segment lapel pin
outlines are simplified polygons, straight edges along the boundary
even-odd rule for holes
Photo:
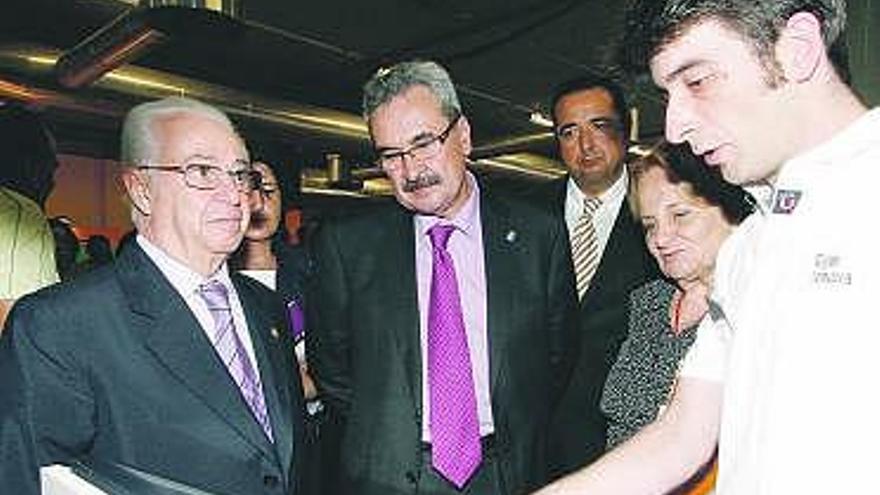
[[[517,237],[517,234],[515,230],[509,230],[506,234],[504,238],[506,242],[511,243],[515,242]]]

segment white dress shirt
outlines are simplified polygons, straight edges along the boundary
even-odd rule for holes
[[[205,301],[198,293],[199,287],[210,280],[217,280],[225,286],[228,292],[230,305],[235,331],[242,343],[257,375],[259,377],[259,364],[256,359],[246,320],[240,300],[229,276],[227,264],[224,262],[216,272],[207,278],[200,275],[166,253],[160,248],[139,234],[136,238],[139,245],[182,298],[190,309],[210,342],[214,340],[215,323]]]
[[[620,177],[604,192],[597,197],[602,203],[593,215],[593,225],[598,239],[600,256],[599,262],[607,244],[628,189],[628,175],[624,167]],[[586,196],[570,176],[567,182],[567,190],[565,202],[565,220],[571,239],[578,220],[584,211],[584,204]]]

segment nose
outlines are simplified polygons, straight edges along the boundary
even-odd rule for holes
[[[250,190],[248,193],[248,199],[249,205],[251,212],[258,212],[264,209],[265,205],[265,200],[262,193],[259,189],[254,190]]]
[[[596,130],[592,125],[588,123],[579,126],[578,131],[578,142],[580,147],[582,151],[590,150],[594,147],[595,143],[595,138],[594,133]]]
[[[230,175],[225,175],[218,185],[216,191],[229,203],[237,206],[243,201],[247,201],[251,207],[262,204],[262,199],[257,200],[253,198],[254,194],[259,195],[259,191],[250,191],[249,189],[240,187],[235,178]]]
[[[423,161],[419,159],[411,153],[407,152],[400,156],[400,161],[399,170],[403,178],[409,180],[415,179],[419,174],[423,166]]]
[[[662,250],[670,245],[670,242],[674,236],[674,229],[670,222],[663,221],[659,221],[655,224],[653,233],[652,240],[658,250]]]
[[[674,143],[679,143],[683,142],[687,139],[687,135],[694,129],[693,120],[693,112],[688,102],[683,98],[670,93],[669,98],[666,104],[665,123],[665,136],[668,141]]]

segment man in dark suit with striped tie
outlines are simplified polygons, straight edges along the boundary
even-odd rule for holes
[[[657,269],[645,246],[641,229],[630,212],[627,202],[628,179],[625,164],[630,126],[630,115],[622,89],[613,79],[592,75],[566,82],[558,87],[552,99],[553,118],[559,153],[569,172],[565,178],[551,184],[549,199],[568,226],[579,301],[579,325],[581,352],[573,374],[554,418],[550,449],[554,464],[554,475],[562,474],[584,465],[604,451],[606,423],[599,409],[599,402],[607,373],[627,332],[628,293],[634,288],[658,274]]]

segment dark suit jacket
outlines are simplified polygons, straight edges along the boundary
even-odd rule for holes
[[[0,486],[9,493],[35,493],[37,464],[67,463],[78,456],[125,465],[212,492],[234,494],[288,494],[296,492],[297,468],[302,459],[302,394],[291,342],[278,300],[257,282],[231,274],[248,322],[276,442],[268,442],[190,309],[141,249],[135,244],[126,248],[115,263],[85,274],[68,284],[56,285],[18,302],[0,344],[0,445],[4,457],[0,471]]]
[[[599,408],[599,402],[607,375],[616,358],[620,345],[627,335],[628,313],[628,296],[631,290],[659,276],[659,270],[646,248],[642,229],[633,217],[624,199],[603,253],[600,264],[587,292],[579,304],[579,324],[581,344],[581,353],[570,382],[554,417],[551,443],[554,465],[554,477],[587,464],[603,453],[606,442],[606,421]],[[550,184],[548,202],[553,205],[559,218],[564,218],[567,181],[567,177]]]
[[[419,481],[422,414],[420,328],[417,298],[413,215],[396,205],[384,205],[376,212],[323,225],[313,241],[316,270],[309,299],[307,343],[311,366],[328,406],[345,418],[340,475],[347,481],[347,492],[360,495],[416,493]],[[486,273],[490,382],[496,449],[505,493],[524,493],[548,481],[546,441],[551,409],[562,389],[576,350],[573,322],[574,288],[564,224],[547,212],[528,204],[495,198],[482,189],[481,210]]]

